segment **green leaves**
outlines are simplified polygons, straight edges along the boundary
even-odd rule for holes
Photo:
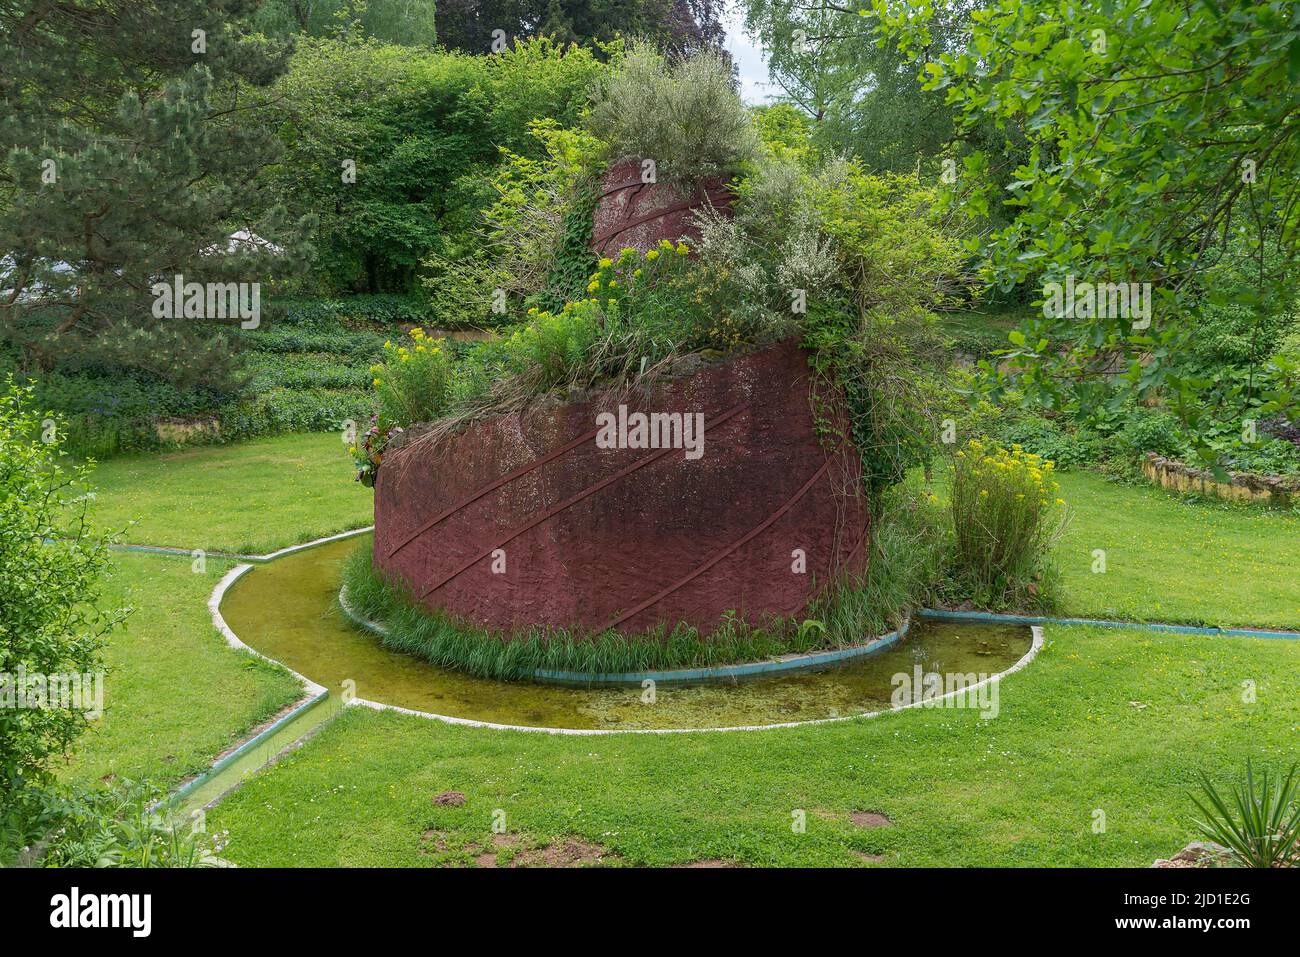
[[[942,74],[949,102],[958,106],[963,139],[972,146],[951,196],[967,215],[985,218],[984,277],[1000,288],[1062,282],[1150,283],[1155,297],[1149,319],[1089,312],[1054,315],[1038,331],[1026,326],[1011,366],[1030,400],[1088,410],[1094,389],[1131,388],[1148,397],[1170,388],[1170,372],[1188,364],[1192,346],[1206,335],[1207,302],[1217,286],[1209,270],[1217,261],[1238,263],[1252,290],[1233,285],[1235,303],[1271,302],[1257,317],[1249,371],[1236,367],[1221,377],[1181,376],[1181,407],[1215,409],[1218,416],[1238,417],[1254,406],[1278,372],[1268,365],[1271,314],[1286,313],[1294,304],[1300,213],[1291,193],[1300,176],[1300,19],[1293,4],[1269,1],[1187,4],[1180,0],[1118,0],[1100,5],[1041,0],[1001,0],[973,15],[965,51],[942,51],[920,70],[929,87]],[[1025,133],[1030,156],[989,203],[993,153],[978,134],[990,122]],[[923,29],[939,15],[935,5],[878,0],[874,7],[887,36],[907,49],[919,50]],[[940,68],[965,55],[980,67],[961,73]],[[1051,353],[1026,347],[1043,336],[1062,345]],[[1229,387],[1240,375],[1251,383],[1238,397]],[[1117,367],[1131,370],[1120,380],[1106,373]]]
[[[1228,796],[1223,795],[1204,771],[1200,772],[1201,795],[1189,795],[1204,819],[1192,822],[1206,837],[1228,848],[1241,866],[1266,868],[1282,865],[1295,865],[1300,851],[1300,777],[1294,764],[1284,778],[1271,776],[1266,769],[1257,780],[1248,758],[1244,782],[1233,788]]]
[[[83,675],[103,671],[100,650],[106,633],[125,615],[121,612],[96,610],[101,591],[100,580],[107,563],[107,539],[95,532],[89,515],[88,467],[65,469],[59,461],[59,423],[37,414],[30,404],[30,389],[17,388],[10,379],[0,381],[0,675],[15,682],[20,671],[33,677]],[[86,712],[68,707],[14,707],[12,700],[0,713],[0,807],[6,806],[14,792],[49,781],[53,763],[86,727]]]

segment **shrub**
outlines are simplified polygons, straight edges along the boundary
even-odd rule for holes
[[[612,74],[598,82],[588,121],[589,128],[607,144],[615,159],[654,159],[660,178],[691,190],[706,180],[731,174],[758,154],[757,140],[745,107],[733,87],[729,65],[716,52],[706,50],[671,65],[651,44],[636,43],[629,48]]]
[[[935,309],[942,308],[967,287],[966,261],[959,235],[940,213],[935,190],[922,186],[915,177],[870,175],[857,163],[831,162],[810,181],[811,200],[821,234],[829,240],[836,267],[833,286],[808,289],[810,298],[804,344],[815,353],[814,363],[846,396],[853,436],[863,459],[864,481],[874,499],[916,464],[928,463],[939,428],[936,413],[950,390],[947,366]]]
[[[402,425],[430,422],[439,418],[447,411],[452,393],[452,367],[445,340],[429,340],[421,328],[411,330],[409,346],[385,343],[383,362],[372,367],[381,420]]]
[[[991,437],[1004,446],[1015,445],[1044,459],[1053,461],[1058,468],[1069,469],[1093,465],[1101,461],[1107,451],[1104,437],[1089,429],[1075,427],[1073,423],[1048,418],[1040,412],[1012,411],[997,418]]]
[[[227,441],[292,432],[321,432],[342,429],[347,420],[359,421],[369,414],[372,399],[367,392],[357,390],[300,392],[277,388],[265,393],[244,399],[220,409],[222,439]]]
[[[255,348],[270,330],[283,330],[287,325],[303,332],[316,331],[322,334],[337,333],[340,325],[354,326],[363,325],[390,326],[405,323],[418,324],[428,322],[431,317],[425,304],[409,296],[390,294],[348,296],[340,298],[280,298],[269,301],[264,311],[264,327],[244,333],[243,339]]]
[[[550,120],[534,122],[529,130],[546,154],[540,160],[503,149],[503,162],[489,182],[496,197],[484,210],[474,252],[463,259],[436,254],[423,262],[427,274],[422,281],[441,323],[493,325],[513,320],[510,305],[523,302],[558,309],[567,298],[574,298],[595,261],[588,246],[593,211],[599,194],[595,189],[599,143],[585,131],[564,129]],[[502,312],[494,295],[498,288],[509,294]]]
[[[1245,780],[1226,797],[1221,794],[1207,774],[1200,772],[1201,796],[1191,795],[1191,799],[1205,819],[1193,822],[1201,833],[1229,849],[1238,864],[1249,867],[1295,866],[1300,863],[1300,780],[1297,776],[1297,767],[1293,765],[1285,778],[1270,777],[1267,771],[1260,775],[1257,788],[1251,764],[1247,759]]]
[[[1236,457],[1229,460],[1230,467],[1239,471],[1268,475],[1300,475],[1300,446],[1281,439],[1262,441],[1256,446],[1243,446],[1242,450]]]
[[[576,126],[594,77],[607,69],[591,49],[540,39],[525,40],[491,57],[352,40],[299,38],[288,72],[276,85],[286,112],[279,131],[286,150],[282,161],[268,170],[276,194],[290,210],[312,214],[316,218],[314,277],[322,286],[335,290],[404,291],[417,286],[421,263],[436,255],[454,261],[473,249],[480,213],[495,197],[490,181],[501,159],[500,146],[518,154],[536,156],[540,147],[528,133],[531,120],[550,117],[564,126]],[[359,174],[352,183],[340,189],[341,160],[354,159]]]
[[[101,649],[108,631],[125,616],[122,612],[97,610],[102,594],[101,578],[108,563],[108,538],[96,532],[89,512],[88,467],[62,468],[58,425],[44,422],[31,405],[32,389],[18,387],[8,378],[0,391],[0,677],[10,695],[20,669],[30,676],[68,676],[103,672]],[[17,791],[49,784],[52,761],[63,755],[88,723],[84,711],[66,707],[17,708],[0,706],[0,808],[8,805]]]
[[[37,814],[27,823],[22,834],[14,828],[0,841],[0,859],[30,866],[63,867],[179,868],[231,866],[219,857],[223,835],[211,837],[195,829],[192,819],[164,806],[151,810],[159,795],[142,785],[127,781],[97,789],[70,789],[65,793],[44,794]]]
[[[1055,464],[1014,446],[1008,451],[973,438],[954,458],[951,507],[954,537],[953,568],[971,590],[971,596],[978,604],[1027,603],[1041,591],[1048,550],[1064,527],[1063,500],[1057,497],[1059,485],[1050,479]]]
[[[1175,457],[1181,454],[1184,448],[1178,418],[1170,413],[1144,410],[1134,410],[1119,433],[1119,440],[1129,459],[1136,462],[1149,451],[1164,456]]]

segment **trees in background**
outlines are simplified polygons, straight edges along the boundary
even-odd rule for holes
[[[438,15],[438,41],[449,49],[478,54],[492,50],[493,30],[502,30],[506,40],[547,35],[562,43],[608,42],[620,37],[650,39],[673,53],[686,54],[707,47],[720,48],[725,35],[721,22],[725,0],[558,0],[440,0]]]
[[[855,155],[874,170],[906,171],[933,164],[955,134],[954,110],[945,104],[944,93],[925,89],[909,56],[900,50],[896,41],[879,37],[875,15],[862,15],[859,5],[844,5],[824,0],[745,0],[746,27],[761,42],[767,55],[770,79],[781,90],[781,98],[803,110],[811,120],[815,144],[824,151]],[[978,3],[964,1],[937,12],[931,24],[929,54],[962,47],[969,30],[969,13]]]
[[[470,254],[482,212],[496,198],[491,177],[506,153],[540,159],[545,148],[529,131],[531,122],[545,117],[568,127],[576,123],[602,65],[591,49],[559,45],[545,38],[524,41],[490,57],[423,50],[356,39],[303,39],[289,71],[276,87],[285,155],[269,172],[273,191],[296,213],[315,217],[316,279],[326,291],[407,292],[414,287],[419,264],[427,258],[454,260]]]
[[[1256,420],[1297,414],[1300,367],[1274,350],[1278,313],[1294,315],[1300,219],[1300,5],[1284,2],[1221,3],[1216,0],[1118,0],[1068,5],[1055,0],[1003,0],[971,16],[972,34],[965,48],[932,55],[930,23],[949,4],[876,0],[875,12],[896,42],[917,57],[927,76],[926,90],[945,93],[964,130],[989,122],[1024,135],[1031,147],[1008,190],[998,188],[986,150],[974,149],[963,156],[955,196],[973,215],[989,215],[1002,207],[1011,218],[984,243],[989,278],[999,283],[1077,284],[1077,301],[1046,310],[1013,336],[1019,383],[1047,407],[1091,414],[1122,403],[1127,393],[1167,395],[1188,427],[1189,440],[1208,461],[1234,442],[1250,444]],[[1208,370],[1187,362],[1204,362],[1206,328],[1230,303],[1237,313],[1214,327],[1241,337],[1241,306],[1253,313],[1246,366]],[[1132,309],[1133,293],[1150,286],[1143,314]],[[1115,389],[1114,371],[1130,389]]]
[[[341,32],[367,36],[388,43],[431,47],[437,42],[437,8],[441,5],[433,0],[266,0],[253,18],[253,26],[271,36],[287,37],[299,34],[316,37],[334,36]]]
[[[227,321],[154,315],[153,283],[180,275],[188,282],[268,282],[298,265],[299,232],[261,192],[259,173],[279,151],[260,96],[284,66],[285,50],[251,33],[248,22],[257,0],[76,0],[64,3],[23,2],[0,5],[0,252],[0,340],[26,372],[108,365],[139,370],[185,385],[227,383],[232,370]],[[281,254],[270,256],[250,245],[222,255],[232,231],[242,228],[273,240]]]

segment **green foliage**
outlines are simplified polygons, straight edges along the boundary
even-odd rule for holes
[[[587,121],[590,128],[608,147],[615,160],[654,160],[658,178],[690,190],[710,179],[729,176],[757,154],[757,141],[746,110],[732,86],[729,65],[711,50],[671,63],[650,44],[636,42],[618,62],[614,71],[599,80]]]
[[[1042,458],[1053,461],[1058,468],[1069,469],[1099,465],[1109,452],[1106,437],[1094,431],[1039,414],[1012,409],[998,416],[991,422],[986,434],[999,444],[1006,446],[1017,445]],[[1149,437],[1160,437],[1162,423],[1126,436],[1135,443]],[[1128,454],[1132,446],[1124,445],[1123,456],[1131,465],[1136,463],[1138,457]],[[1133,422],[1145,421],[1135,416]]]
[[[816,152],[812,144],[810,124],[805,114],[789,104],[776,103],[752,108],[751,116],[755,132],[765,153],[778,161],[790,162],[805,168],[811,168]]]
[[[302,34],[319,37],[345,33],[358,34],[388,43],[418,46],[433,46],[437,39],[435,0],[272,0],[264,0],[253,15],[252,21],[255,27],[270,36],[287,38]]]
[[[92,497],[86,485],[87,467],[65,469],[60,463],[58,424],[37,414],[31,405],[31,389],[17,388],[9,378],[0,394],[0,681],[11,698],[19,692],[20,672],[56,683],[71,675],[103,675],[101,651],[107,632],[125,616],[123,612],[98,609],[107,559],[108,539],[96,530],[89,512]],[[0,806],[6,805],[17,791],[49,784],[52,762],[63,756],[87,725],[90,702],[74,702],[78,707],[0,707]]]
[[[527,391],[543,393],[575,379],[587,368],[596,343],[600,338],[604,312],[594,300],[581,300],[565,306],[558,314],[539,310],[529,322],[516,329],[504,342],[504,355],[508,373],[522,380]]]
[[[347,420],[361,421],[370,414],[372,375],[368,368],[381,354],[385,340],[401,334],[401,326],[428,322],[428,312],[420,303],[400,296],[361,296],[332,300],[274,299],[265,304],[262,324],[256,330],[241,330],[237,336],[239,390],[223,392],[201,387],[182,389],[166,380],[137,370],[100,366],[76,372],[52,372],[30,379],[38,405],[57,411],[64,421],[63,446],[74,455],[102,459],[122,453],[299,431],[331,431],[341,429]],[[0,359],[0,374],[8,367]]]
[[[1187,3],[1182,0],[1120,0],[1106,4],[1062,4],[1054,0],[1002,0],[972,15],[972,32],[966,49],[930,54],[930,22],[952,4],[876,0],[874,8],[891,38],[925,59],[926,88],[943,92],[960,113],[963,134],[989,122],[1022,131],[1031,146],[1007,194],[993,173],[989,151],[976,149],[964,157],[953,197],[975,216],[991,215],[1002,204],[1014,216],[1008,225],[994,230],[982,247],[989,278],[1004,287],[1027,281],[1150,282],[1155,298],[1150,324],[1088,310],[1034,317],[1019,334],[1006,359],[1030,398],[1052,410],[1091,410],[1123,401],[1108,379],[1118,367],[1126,391],[1144,396],[1166,395],[1199,459],[1213,463],[1233,453],[1229,436],[1244,418],[1263,418],[1295,409],[1300,386],[1293,369],[1266,363],[1278,306],[1291,310],[1300,222],[1292,186],[1300,172],[1300,137],[1293,122],[1300,65],[1300,9],[1286,2]],[[1252,366],[1243,380],[1189,364],[1224,348]],[[1237,341],[1226,343],[1204,334],[1207,305]]]
[[[341,430],[347,420],[362,421],[370,410],[370,394],[367,390],[309,391],[275,388],[240,400],[220,410],[220,433],[222,441],[235,441],[263,435],[273,435],[296,432],[320,432]]]
[[[519,319],[521,302],[558,309],[567,298],[576,298],[580,281],[585,282],[595,260],[589,249],[591,219],[598,196],[599,143],[587,133],[559,127],[552,119],[530,123],[529,134],[545,150],[541,159],[502,149],[502,163],[490,180],[496,199],[483,210],[473,253],[459,260],[435,255],[426,260],[423,284],[428,291],[433,311],[452,325],[493,325]]]
[[[563,303],[580,297],[583,285],[596,267],[597,258],[590,247],[593,217],[599,200],[599,190],[594,182],[579,182],[574,188],[563,217],[561,232],[542,291],[531,296],[528,301],[540,308],[562,308]]]
[[[151,286],[161,278],[183,277],[188,282],[270,282],[292,276],[302,265],[302,222],[293,222],[265,191],[258,173],[277,153],[264,91],[283,66],[283,50],[248,30],[248,0],[151,0],[139,3],[6,4],[0,15],[0,227],[0,345],[16,349],[24,372],[72,371],[108,364],[147,372],[186,387],[231,385],[231,319],[166,317],[156,314]],[[234,228],[248,229],[279,246],[277,255],[249,245],[234,252],[224,251]]]
[[[503,329],[501,339],[474,347],[457,367],[446,428],[465,415],[515,408],[545,391],[623,385],[672,370],[676,359],[690,353],[725,354],[774,342],[801,332],[824,390],[818,425],[831,443],[844,431],[834,420],[835,392],[848,399],[849,427],[864,458],[866,487],[876,496],[918,462],[927,461],[936,435],[935,412],[946,396],[942,344],[933,313],[965,290],[965,257],[956,238],[943,233],[946,224],[934,193],[910,177],[869,175],[857,164],[833,162],[811,174],[790,163],[768,158],[737,183],[734,219],[706,209],[696,215],[702,235],[696,253],[666,240],[642,254],[631,248],[598,262],[582,293],[558,309],[531,306],[523,323]],[[404,416],[380,423],[381,428],[416,424]]]
[[[972,439],[955,455],[951,494],[951,510],[954,536],[953,567],[978,607],[1000,607],[1008,603],[1022,607],[1036,603],[1049,572],[1046,555],[1064,527],[1063,500],[1057,497],[1061,487],[1052,480],[1053,463],[1013,445],[1010,451]]]
[[[821,598],[807,613],[815,617],[832,619],[837,615],[834,607],[822,610],[827,603],[856,609],[869,633],[879,633],[900,622],[904,615],[939,602],[941,597],[935,586],[945,578],[952,537],[947,516],[932,494],[918,489],[912,481],[889,487],[882,495],[879,511],[873,522],[870,538],[871,557],[866,574],[860,580],[847,582],[838,587],[831,602]]]
[[[544,153],[544,143],[529,131],[534,120],[550,119],[561,126],[575,126],[601,64],[589,50],[561,47],[544,38],[520,43],[493,57],[476,57],[352,39],[303,40],[277,90],[289,110],[278,132],[286,147],[284,160],[273,170],[275,187],[286,203],[318,217],[316,280],[334,290],[407,291],[415,286],[424,260],[456,261],[473,254],[482,212],[495,201],[494,177],[504,155],[515,154],[536,160]],[[345,182],[347,161],[355,164],[355,182]]]
[[[383,362],[371,368],[382,421],[389,423],[409,424],[433,421],[447,412],[452,392],[452,367],[445,339],[429,340],[419,327],[411,331],[410,346],[385,342]]]
[[[1246,446],[1240,454],[1229,460],[1229,466],[1236,471],[1267,475],[1300,476],[1300,447],[1289,441],[1273,439]]]
[[[453,0],[441,4],[438,13],[438,40],[448,48],[481,55],[493,49],[493,30],[501,29],[512,42],[517,37],[548,36],[565,43],[604,46],[616,42],[621,37],[646,37],[677,54],[687,54],[704,46],[721,47],[723,39],[721,0],[563,0]]]
[[[1208,838],[1228,848],[1239,866],[1263,868],[1300,865],[1300,779],[1294,764],[1284,778],[1271,777],[1266,769],[1258,778],[1258,788],[1251,763],[1248,758],[1244,783],[1234,787],[1228,797],[1223,796],[1205,771],[1200,772],[1201,795],[1191,795],[1191,799],[1204,818],[1193,823]]]
[[[145,786],[124,781],[96,789],[68,789],[42,796],[40,808],[22,826],[22,832],[12,825],[0,838],[0,862],[26,866],[100,868],[175,868],[232,866],[218,856],[223,846],[221,836],[211,837],[198,830],[190,816],[164,806],[151,810],[159,795]]]
[[[343,337],[343,346],[335,338],[327,349],[299,349],[293,351],[324,351],[347,353],[346,341],[355,341],[357,328],[369,326],[388,327],[404,323],[417,324],[430,322],[432,318],[422,302],[414,298],[398,295],[381,294],[349,296],[340,298],[284,298],[267,302],[265,309],[266,327],[245,333],[243,340],[248,347],[266,349],[265,340],[275,334],[329,334]]]
[[[875,15],[860,15],[858,5],[788,3],[783,0],[744,0],[745,24],[765,49],[769,77],[784,102],[773,109],[788,110],[806,118],[811,141],[822,155],[843,154],[857,158],[871,171],[907,172],[923,167],[929,173],[937,173],[937,160],[953,137],[956,109],[945,105],[943,92],[926,90],[894,40],[878,35]],[[962,45],[968,32],[969,3],[945,5],[930,28],[930,55]]]
[[[942,339],[934,310],[944,308],[966,289],[965,262],[956,233],[940,212],[934,190],[907,176],[869,176],[859,165],[832,163],[813,184],[813,204],[822,234],[829,240],[836,262],[833,284],[824,284],[818,308],[810,308],[805,326],[805,345],[814,352],[813,366],[841,390],[847,399],[852,434],[863,459],[865,484],[875,498],[916,464],[929,462],[938,432],[938,413],[950,400]]]
[[[1177,457],[1185,454],[1185,445],[1181,433],[1181,426],[1176,416],[1166,412],[1153,411],[1141,413],[1135,411],[1127,420],[1118,437],[1130,461],[1136,464],[1144,454],[1149,452],[1168,457]]]

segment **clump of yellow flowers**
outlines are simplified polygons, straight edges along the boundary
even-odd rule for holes
[[[1065,501],[1059,496],[1061,486],[1053,479],[1054,463],[1013,444],[1008,449],[973,438],[956,454],[954,462],[952,506],[957,564],[976,586],[1004,592],[1036,579],[1047,551],[1063,525]]]
[[[423,328],[417,326],[408,333],[408,340],[401,343],[384,342],[383,361],[370,367],[380,407],[380,417],[389,422],[413,424],[435,420],[447,410],[452,392],[453,365],[444,339],[430,339]]]

